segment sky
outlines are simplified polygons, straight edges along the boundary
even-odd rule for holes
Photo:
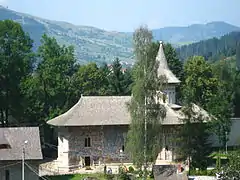
[[[10,9],[20,12],[26,13],[47,19],[65,21],[77,25],[84,25],[97,27],[105,30],[116,31],[121,31],[128,32],[133,31],[140,25],[148,25],[148,27],[152,29],[173,26],[186,26],[198,23],[205,23],[213,21],[223,21],[235,25],[240,26],[240,13],[239,9],[240,5],[240,0],[0,0],[0,4],[6,6]]]

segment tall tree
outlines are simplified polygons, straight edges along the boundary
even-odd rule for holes
[[[175,140],[178,142],[179,146],[177,147],[178,155],[177,159],[180,160],[184,160],[188,159],[189,161],[190,169],[198,168],[202,170],[206,170],[207,166],[207,156],[209,155],[210,151],[210,144],[208,141],[209,135],[209,124],[203,122],[205,118],[204,115],[195,111],[194,110],[194,105],[190,103],[185,105],[182,110],[184,114],[185,118],[183,120],[183,126],[179,127],[179,135],[177,139]]]
[[[226,133],[228,135],[231,129],[231,118],[233,117],[234,111],[234,97],[235,91],[234,93],[235,86],[234,82],[235,80],[235,76],[236,70],[231,68],[231,66],[229,62],[225,61],[220,61],[220,62],[216,64],[213,68],[215,75],[219,80],[218,90],[215,93],[211,100],[208,104],[207,110],[217,119],[213,124],[214,129],[215,133],[218,137],[220,145],[221,144],[223,148],[228,140]]]
[[[122,64],[121,66],[120,62],[118,58],[116,58],[113,63],[112,65],[111,72],[109,78],[109,83],[111,91],[111,94],[114,95],[124,95],[125,91],[124,93],[123,84],[124,76],[122,70]]]
[[[132,98],[129,104],[129,109],[131,116],[131,122],[129,131],[127,136],[127,140],[126,149],[129,153],[134,163],[138,165],[143,165],[144,161],[153,162],[156,158],[161,146],[161,120],[165,117],[166,113],[165,107],[155,100],[160,98],[158,92],[163,90],[163,84],[166,83],[166,78],[162,77],[158,77],[157,71],[158,65],[156,62],[156,57],[151,48],[152,46],[152,34],[150,30],[146,27],[142,26],[136,30],[133,37],[134,43],[134,53],[136,58],[136,62],[133,69],[133,77]]]
[[[107,93],[106,86],[103,84],[106,83],[106,72],[102,70],[97,67],[96,63],[89,63],[89,64],[81,66],[78,70],[76,74],[74,76],[74,83],[78,89],[79,93],[85,95],[90,95],[94,96],[99,95],[104,95]]]
[[[211,66],[208,62],[206,62],[204,58],[200,56],[195,56],[188,59],[184,67],[184,72],[185,78],[182,89],[182,94],[186,94],[184,96],[184,101],[189,104],[190,103],[194,103],[200,106],[205,109],[207,109],[207,105],[211,100],[211,99],[217,91],[218,90],[219,82],[218,78],[214,76],[214,73]]]
[[[236,48],[236,66],[238,71],[240,71],[240,42],[238,42]]]
[[[34,116],[40,120],[43,119],[47,120],[58,115],[62,113],[72,106],[77,100],[75,96],[75,92],[72,88],[72,76],[77,69],[75,62],[74,51],[73,47],[69,47],[61,46],[57,43],[56,39],[48,37],[47,35],[43,35],[42,40],[41,39],[42,44],[38,50],[38,57],[40,61],[36,70],[33,75],[29,76],[25,82],[22,89],[24,93],[28,100],[26,115],[29,116]]]
[[[0,114],[1,126],[8,126],[9,122],[9,118],[10,116],[15,119],[20,120],[22,116],[23,107],[22,102],[22,95],[20,91],[21,82],[25,79],[28,74],[32,72],[32,67],[33,61],[31,47],[32,49],[32,41],[28,35],[24,32],[20,24],[17,23],[10,20],[6,20],[4,21],[0,21]]]
[[[206,109],[211,101],[214,94],[218,89],[219,81],[214,75],[211,66],[206,62],[204,58],[199,56],[196,56],[189,59],[184,66],[184,70],[185,80],[183,84],[182,90],[183,98],[183,102],[185,106],[183,110],[185,117],[184,121],[183,119],[184,124],[180,132],[180,138],[181,144],[179,148],[182,153],[183,158],[189,157],[191,167],[203,169],[207,168],[206,167],[206,159],[209,152],[209,142],[207,141],[209,136],[209,124],[204,122],[205,118],[203,114],[196,113],[194,110],[195,103],[202,108]],[[194,126],[194,132],[192,130]]]
[[[123,72],[123,69],[121,64],[118,58],[116,58],[113,63],[111,69],[111,71],[108,78],[109,84],[110,94],[113,95],[130,95],[130,86],[132,82],[131,77],[131,73],[130,69],[126,70],[126,72]]]

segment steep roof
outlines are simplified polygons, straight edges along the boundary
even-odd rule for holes
[[[122,125],[130,123],[130,115],[127,108],[126,103],[130,101],[131,97],[129,96],[82,96],[78,102],[73,107],[63,114],[47,122],[50,124],[58,126],[78,126],[99,125]]]
[[[172,72],[169,68],[166,57],[165,58],[165,54],[163,48],[163,44],[161,40],[160,43],[160,44],[158,53],[156,57],[156,60],[158,63],[159,64],[158,71],[157,71],[159,76],[163,75],[166,76],[167,79],[169,84],[176,84],[180,83],[180,81]]]
[[[48,121],[48,124],[56,126],[87,126],[108,125],[129,125],[131,122],[131,117],[128,111],[127,107],[127,103],[131,101],[131,96],[82,96],[80,100],[73,107],[63,114],[53,119]],[[180,124],[184,123],[180,120],[184,117],[181,112],[181,108],[177,107],[171,105],[166,103],[162,105],[164,105],[166,109],[166,117],[161,124],[168,125]],[[197,112],[202,112],[207,115],[207,113],[199,108],[195,108]]]
[[[38,160],[42,159],[42,154],[40,141],[39,128],[37,127],[10,127],[8,128],[0,128],[0,134],[4,136],[5,140],[2,138],[0,138],[0,144],[7,143],[9,143],[10,147],[11,148],[4,149],[0,149],[0,161],[3,160],[20,160],[22,159],[23,151],[23,146],[25,149],[25,159],[28,160]],[[27,141],[26,145],[25,141]]]

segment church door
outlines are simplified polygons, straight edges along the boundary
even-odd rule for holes
[[[85,166],[90,166],[90,158],[91,157],[87,156],[85,158]]]

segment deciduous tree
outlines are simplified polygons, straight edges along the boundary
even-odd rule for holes
[[[6,20],[4,21],[0,21],[0,114],[1,126],[9,126],[9,118],[10,116],[18,121],[22,120],[23,116],[22,112],[23,112],[23,97],[20,91],[21,82],[25,79],[28,74],[32,72],[33,58],[31,48],[33,43],[29,36],[24,32],[21,26],[17,23],[10,20]]]
[[[161,120],[166,116],[166,111],[163,105],[156,101],[159,97],[158,91],[163,91],[163,84],[166,83],[166,79],[163,77],[158,77],[157,72],[158,65],[155,58],[156,57],[151,48],[152,46],[152,34],[147,28],[142,26],[135,31],[133,36],[134,44],[134,52],[136,60],[133,70],[133,77],[132,98],[129,104],[129,109],[131,116],[131,120],[130,129],[127,136],[127,144],[126,149],[130,155],[134,163],[138,165],[142,165],[145,160],[149,162],[153,162],[156,158],[161,146]]]

